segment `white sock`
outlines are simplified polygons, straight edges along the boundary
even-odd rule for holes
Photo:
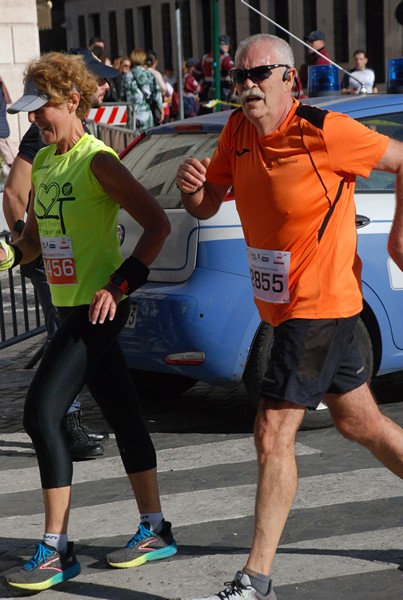
[[[48,545],[54,548],[58,553],[63,553],[67,550],[68,538],[68,534],[60,534],[45,532],[43,537],[43,541]]]
[[[140,521],[141,523],[148,522],[150,526],[150,530],[155,532],[157,533],[161,530],[162,526],[163,514],[162,512],[158,512],[154,513],[144,513],[140,514]]]

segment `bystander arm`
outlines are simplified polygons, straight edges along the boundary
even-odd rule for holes
[[[9,172],[14,159],[16,155],[16,150],[13,143],[10,140],[10,130],[7,118],[6,111],[7,105],[11,103],[11,98],[5,83],[0,75],[0,153],[3,163],[2,167],[4,176],[7,176]]]

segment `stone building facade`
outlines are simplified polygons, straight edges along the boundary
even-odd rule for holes
[[[92,36],[102,37],[105,41],[108,55],[112,58],[129,53],[135,47],[154,49],[159,57],[159,68],[171,64],[177,67],[177,50],[178,42],[177,27],[179,6],[181,21],[181,44],[184,59],[201,56],[211,49],[212,11],[213,0],[91,0],[65,0],[66,33],[68,46],[86,45]],[[344,68],[349,68],[354,50],[361,47],[368,51],[370,64],[377,74],[377,82],[385,82],[385,66],[388,59],[403,56],[402,26],[396,18],[396,10],[402,0],[249,0],[248,3],[301,39],[315,28],[326,33],[326,46],[332,58]],[[304,62],[305,47],[237,0],[218,0],[219,31],[231,35],[234,49],[238,42],[252,33],[267,32],[283,36],[290,42],[295,54],[297,67]]]
[[[6,84],[13,101],[21,95],[23,74],[26,64],[31,60],[39,55],[40,51],[37,7],[36,0],[1,0],[0,21],[0,73]],[[8,116],[11,133],[11,138],[16,144],[28,126],[27,114],[13,115]]]

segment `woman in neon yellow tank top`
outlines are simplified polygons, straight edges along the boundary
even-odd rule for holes
[[[96,87],[96,80],[88,71],[80,55],[49,53],[27,65],[24,95],[8,109],[12,113],[27,111],[30,122],[36,123],[47,146],[38,153],[33,165],[31,201],[27,222],[22,235],[14,244],[2,244],[0,250],[0,270],[29,262],[42,252],[53,301],[64,321],[50,343],[29,389],[24,412],[24,427],[32,439],[39,464],[45,507],[45,533],[32,559],[6,579],[11,586],[32,590],[42,590],[80,574],[80,566],[67,535],[71,491],[72,463],[61,425],[65,412],[84,384],[88,386],[113,431],[133,490],[140,516],[138,531],[125,547],[108,555],[107,561],[114,567],[129,567],[176,554],[176,546],[169,522],[164,521],[158,490],[155,449],[142,420],[137,397],[117,339],[128,317],[129,305],[128,295],[146,282],[150,265],[159,252],[170,229],[168,220],[156,201],[132,176],[120,162],[114,151],[84,131],[82,121],[89,110]],[[130,257],[122,262],[117,232],[117,217],[120,205],[143,227],[143,232]],[[149,537],[153,537],[149,552],[140,551],[139,546]]]

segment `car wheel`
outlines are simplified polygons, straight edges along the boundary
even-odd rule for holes
[[[177,374],[172,374],[144,371],[135,369],[131,369],[131,376],[140,398],[148,398],[158,396],[176,396],[185,392],[195,385],[198,380]]]
[[[256,407],[260,399],[260,385],[268,364],[273,343],[273,331],[271,326],[266,323],[262,323],[256,336],[250,354],[243,378],[244,384],[252,402]],[[356,333],[358,337],[358,342],[361,354],[363,356],[365,369],[368,374],[368,383],[371,379],[373,371],[374,359],[372,343],[369,333],[362,319],[359,319],[356,326]],[[332,426],[332,420],[328,409],[325,404],[321,403],[316,410],[307,412],[300,427],[300,430],[325,428]]]

